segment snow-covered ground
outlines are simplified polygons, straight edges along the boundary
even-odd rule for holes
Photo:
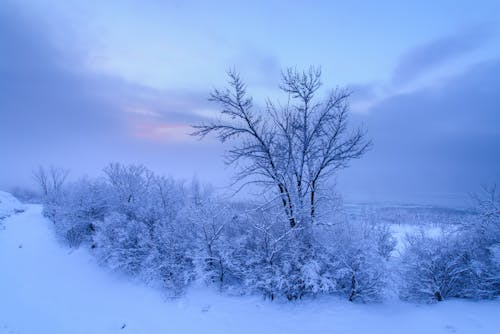
[[[25,210],[25,206],[21,203],[13,196],[10,194],[6,192],[0,191],[0,221],[4,219],[13,214],[21,212]]]
[[[25,212],[14,214],[3,220],[5,229],[0,231],[0,333],[75,334],[126,333],[305,333],[498,333],[500,326],[500,300],[477,302],[454,300],[432,305],[418,305],[396,301],[388,301],[382,304],[354,304],[335,298],[323,298],[292,303],[269,302],[257,297],[233,297],[225,296],[205,287],[192,288],[187,295],[176,300],[165,300],[160,292],[131,282],[99,267],[85,249],[72,251],[58,244],[51,229],[51,223],[41,216],[41,207],[37,205],[28,205]]]
[[[394,254],[398,254],[402,252],[405,248],[407,237],[409,235],[413,235],[421,233],[424,233],[426,236],[436,238],[442,234],[443,230],[441,227],[433,225],[431,226],[420,226],[408,224],[390,224],[390,230],[392,235],[396,241],[396,245],[394,249]]]

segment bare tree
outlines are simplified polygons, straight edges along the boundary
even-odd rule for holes
[[[69,173],[69,171],[65,169],[59,168],[52,166],[47,169],[39,165],[38,169],[33,172],[33,177],[40,189],[42,197],[47,197],[51,193],[56,193],[60,191],[66,180]]]
[[[240,169],[235,178],[244,184],[257,183],[276,189],[291,227],[295,227],[299,223],[313,222],[316,215],[318,193],[327,180],[340,169],[348,166],[349,160],[361,157],[371,145],[364,130],[359,128],[349,132],[347,121],[349,106],[348,100],[350,93],[343,89],[336,89],[329,93],[325,100],[316,101],[316,95],[321,86],[321,70],[312,67],[308,70],[301,72],[291,68],[283,72],[280,88],[288,97],[286,104],[274,103],[268,98],[262,111],[253,106],[252,98],[247,96],[245,85],[236,72],[229,71],[229,88],[224,90],[214,90],[209,99],[222,107],[220,118],[206,124],[195,125],[193,135],[201,137],[214,133],[221,142],[233,140],[234,145],[228,152],[228,164],[240,163]]]
[[[133,204],[139,196],[148,191],[153,181],[153,173],[144,166],[142,165],[123,165],[119,163],[111,163],[103,170],[109,182],[117,192],[120,199],[123,203]]]

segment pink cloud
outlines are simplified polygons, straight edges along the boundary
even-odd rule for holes
[[[163,122],[141,121],[133,124],[132,135],[137,138],[146,140],[158,143],[163,142],[182,142],[191,141],[194,139],[189,134],[192,130],[191,126],[184,124],[179,124]]]

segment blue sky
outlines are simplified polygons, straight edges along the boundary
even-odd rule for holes
[[[85,173],[95,174],[109,161],[141,162],[160,172],[188,179],[194,175],[219,185],[230,184],[231,169],[224,167],[221,157],[225,147],[213,141],[199,142],[188,136],[189,125],[215,115],[217,111],[207,100],[210,89],[224,85],[226,69],[235,68],[239,70],[256,98],[279,97],[276,89],[281,69],[290,66],[299,68],[317,65],[322,66],[325,89],[346,86],[353,90],[352,122],[365,124],[374,143],[373,151],[338,176],[338,186],[348,199],[385,201],[444,201],[448,198],[464,198],[482,184],[500,181],[500,3],[496,1],[308,1],[200,2],[190,1],[52,1],[20,0],[3,2],[0,8],[0,87],[0,188],[29,183],[30,170],[38,164],[54,164],[69,167],[76,176]]]

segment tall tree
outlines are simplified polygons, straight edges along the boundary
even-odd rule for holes
[[[360,128],[350,131],[348,127],[349,93],[346,89],[336,89],[330,92],[324,100],[317,100],[316,96],[321,86],[321,70],[312,67],[307,70],[300,72],[294,69],[283,71],[280,89],[288,96],[285,104],[267,99],[264,108],[256,108],[251,97],[247,96],[246,87],[237,72],[229,71],[229,87],[223,90],[215,89],[209,99],[221,106],[221,117],[206,124],[195,125],[193,135],[201,137],[213,133],[223,142],[230,140],[234,143],[228,153],[228,164],[240,163],[237,179],[246,183],[257,183],[272,187],[277,193],[291,227],[314,222],[317,210],[318,193],[330,177],[340,169],[346,167],[351,159],[359,158],[367,151],[371,144],[366,138],[366,132]]]

